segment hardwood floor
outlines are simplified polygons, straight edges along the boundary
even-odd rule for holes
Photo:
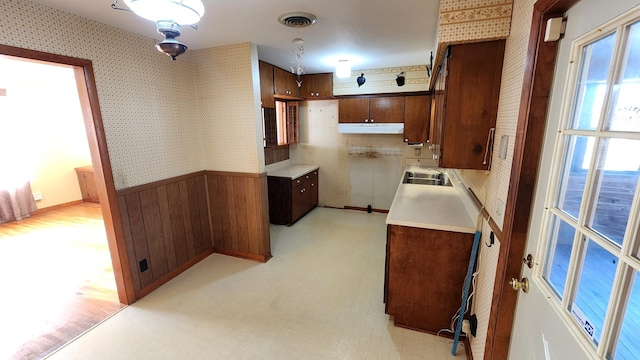
[[[0,224],[0,285],[1,289],[0,306],[0,359],[40,359],[124,307],[118,300],[112,266],[99,204],[82,203],[77,205],[35,214],[23,220]]]

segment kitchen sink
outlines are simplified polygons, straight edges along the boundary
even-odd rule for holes
[[[410,172],[406,171],[403,179],[403,183],[408,184],[432,185],[441,186],[452,186],[447,175],[442,173],[428,173]]]

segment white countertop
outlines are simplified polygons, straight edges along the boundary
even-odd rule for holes
[[[272,170],[268,170],[267,173],[268,176],[286,177],[289,178],[294,179],[307,173],[314,170],[316,170],[320,167],[318,165],[302,164],[291,164],[288,166],[280,167]]]
[[[467,233],[476,233],[476,220],[479,212],[463,183],[459,179],[455,171],[446,170],[454,186],[443,186],[412,184],[403,184],[401,179],[391,207],[387,216],[386,223],[389,224],[421,228]],[[437,172],[437,170],[418,166],[407,166],[404,171],[425,172]]]

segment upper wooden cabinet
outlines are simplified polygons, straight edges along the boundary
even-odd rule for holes
[[[404,126],[404,142],[418,142],[423,143],[427,140],[430,116],[431,101],[431,97],[427,95],[422,96],[405,96],[405,103]]]
[[[394,96],[392,97],[371,97],[339,99],[339,123],[402,123],[404,119],[405,96]]]
[[[316,74],[302,75],[301,77],[302,83],[300,89],[299,96],[303,98],[311,100],[316,99],[325,99],[333,97],[333,73],[323,73],[321,74]]]
[[[437,73],[432,93],[434,106],[430,139],[439,167],[463,169],[488,169],[484,159],[491,155],[486,147],[491,129],[495,127],[496,121],[505,44],[504,40],[454,45],[449,47],[442,65]]]
[[[274,90],[274,86],[273,75],[274,66],[270,64],[260,61],[259,64],[260,84],[261,96],[262,108],[275,108]]]
[[[297,83],[297,76],[290,72],[284,70],[277,67],[273,67],[274,77],[274,93],[277,95],[289,96],[298,97],[299,95]]]

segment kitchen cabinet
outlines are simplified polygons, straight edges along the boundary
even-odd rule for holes
[[[275,108],[274,87],[274,82],[273,78],[274,72],[274,66],[265,62],[260,61],[259,65],[260,85],[262,108]]]
[[[439,167],[463,169],[488,169],[484,159],[490,155],[491,149],[486,148],[491,129],[495,127],[496,121],[505,44],[504,40],[454,45],[449,46],[444,61],[437,72],[433,92],[435,107],[429,139]]]
[[[473,243],[474,234],[392,225],[388,225],[384,292],[385,312],[394,317],[394,323],[399,326],[435,333],[441,329],[450,327],[451,319],[460,307],[463,287]]]
[[[427,95],[420,96],[405,96],[405,103],[404,126],[404,142],[417,143],[418,142],[423,143],[427,141],[431,107],[431,97]]]
[[[269,210],[271,224],[289,225],[294,223],[310,211],[317,206],[319,189],[318,182],[318,168],[295,178],[276,176],[268,176]]]
[[[98,193],[93,169],[90,165],[85,167],[81,167],[75,168],[76,173],[78,180],[79,185],[82,196],[82,200],[86,202],[90,202],[99,203]]]
[[[297,82],[297,75],[274,66],[273,69],[274,87],[274,91],[275,95],[287,96],[292,97],[298,97],[299,95],[298,87]]]
[[[333,73],[322,73],[320,74],[314,74],[302,75],[301,78],[302,82],[299,93],[300,97],[310,100],[317,99],[326,99],[333,98]]]
[[[388,97],[365,97],[342,99],[339,100],[339,123],[404,123],[405,96],[390,96]]]

